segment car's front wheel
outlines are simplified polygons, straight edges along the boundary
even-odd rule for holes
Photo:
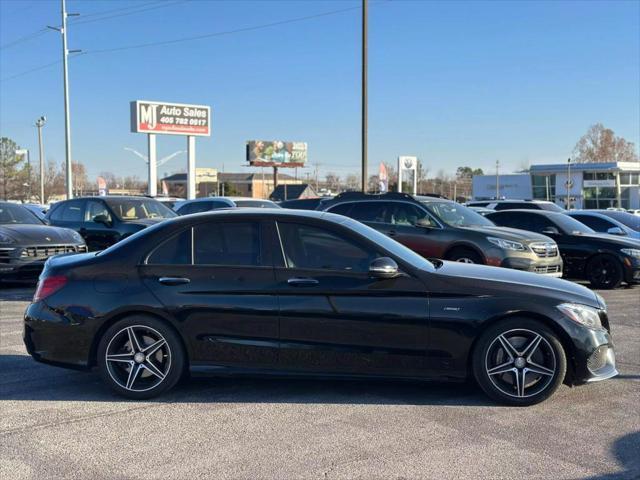
[[[615,289],[623,282],[623,270],[622,266],[618,260],[612,256],[608,255],[597,255],[588,262],[586,269],[586,275],[591,285],[595,289]]]
[[[513,318],[495,324],[482,334],[475,347],[472,358],[474,375],[478,383],[488,396],[502,403],[519,406],[526,406],[536,404],[550,397],[563,382],[567,367],[566,354],[560,341],[554,333],[540,322],[525,318]]]
[[[180,379],[184,369],[185,355],[180,341],[174,331],[163,322],[151,317],[141,316],[134,316],[118,321],[105,332],[99,343],[97,363],[103,380],[117,393],[126,397],[136,399],[145,399],[154,397],[172,388]]]

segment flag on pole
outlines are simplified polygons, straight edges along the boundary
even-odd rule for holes
[[[388,174],[386,166],[382,161],[379,166],[379,189],[380,193],[386,193],[388,190]]]
[[[107,194],[107,184],[106,180],[102,177],[98,175],[97,180],[98,190],[99,196],[106,196]]]
[[[164,180],[162,180],[161,185],[162,191],[162,195],[164,196],[168,196],[169,194],[169,190],[167,182]]]

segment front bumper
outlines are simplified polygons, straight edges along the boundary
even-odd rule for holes
[[[557,278],[561,278],[563,274],[563,263],[560,256],[548,258],[538,258],[532,255],[530,256],[510,256],[503,259],[500,265],[502,267],[508,268],[540,274]]]
[[[624,270],[624,281],[630,284],[636,283],[640,283],[640,259],[635,257],[625,256],[623,260]]]
[[[0,282],[33,282],[37,280],[44,267],[45,262],[54,255],[80,253],[88,251],[85,244],[70,244],[51,246],[50,248],[38,246],[33,246],[4,248],[0,248]]]

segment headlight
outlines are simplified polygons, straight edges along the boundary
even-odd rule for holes
[[[15,240],[11,237],[7,235],[0,233],[0,244],[11,244],[15,243]]]
[[[71,230],[71,235],[74,241],[80,243],[84,243],[84,238],[77,232],[73,230]]]
[[[557,306],[558,309],[569,318],[577,323],[590,328],[602,328],[602,326],[599,315],[598,310],[594,308],[585,305],[565,303]]]
[[[625,249],[621,249],[621,252],[632,257],[639,258],[640,258],[640,249],[624,248]]]
[[[522,251],[526,250],[525,246],[521,243],[513,241],[506,240],[501,238],[492,237],[488,237],[487,240],[491,243],[505,250]]]

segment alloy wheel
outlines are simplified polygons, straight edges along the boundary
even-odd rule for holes
[[[134,325],[123,328],[112,337],[106,349],[105,357],[108,375],[121,387],[132,392],[143,392],[153,389],[162,383],[171,369],[171,350],[167,341],[156,329],[143,325]]]
[[[471,259],[466,257],[461,257],[456,260],[456,262],[463,263],[472,264],[476,263]]]
[[[550,343],[540,334],[528,329],[514,329],[499,334],[492,342],[487,350],[485,358],[485,369],[488,377],[494,386],[503,393],[512,397],[523,398],[534,396],[545,390],[552,383],[557,370],[557,363],[554,351]]]
[[[616,282],[617,276],[618,275],[616,266],[613,260],[605,256],[601,256],[593,260],[591,266],[591,278],[597,285],[608,286]]]

